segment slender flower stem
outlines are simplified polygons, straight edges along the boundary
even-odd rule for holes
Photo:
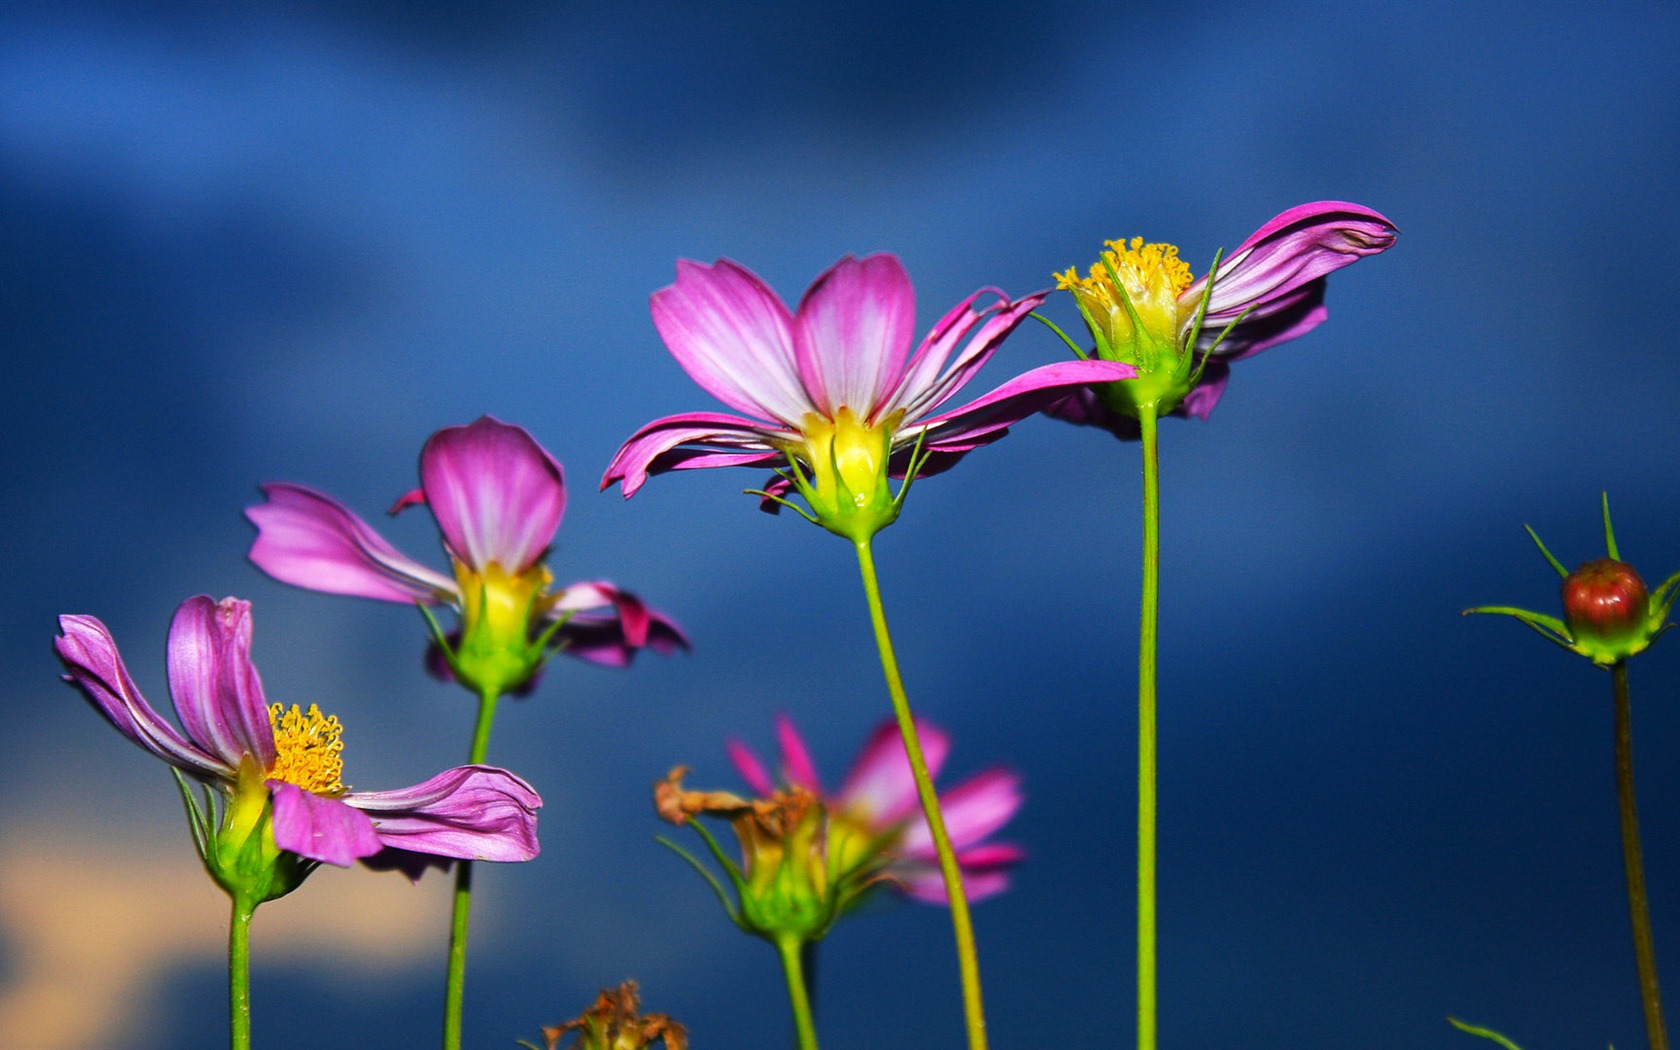
[[[987,1041],[978,958],[969,910],[959,867],[928,770],[901,677],[884,612],[869,537],[855,543],[867,601],[885,678],[920,800],[937,852],[950,906],[959,965],[969,1050],[985,1050]]]
[[[230,1045],[233,1050],[249,1050],[251,1042],[249,960],[249,931],[256,904],[241,894],[234,894],[229,929],[228,954],[230,1016]]]
[[[1157,1043],[1157,726],[1156,682],[1159,610],[1159,466],[1156,405],[1148,404],[1138,410],[1143,458],[1143,552],[1138,671],[1138,708],[1139,730],[1138,761],[1137,944],[1137,1050],[1155,1050]]]
[[[471,885],[473,862],[459,859],[456,864],[456,884],[454,892],[450,942],[447,967],[443,1045],[446,1050],[460,1050],[468,928],[471,904]],[[473,764],[481,764],[486,760],[489,738],[499,696],[495,690],[483,690],[480,696],[480,705],[469,760]]]
[[[1625,659],[1612,665],[1615,718],[1615,763],[1624,861],[1635,953],[1650,1050],[1667,1050],[1668,1042],[1663,1018],[1643,867],[1635,795],[1631,734],[1631,712]]]
[[[802,943],[798,937],[784,935],[777,940],[776,945],[782,963],[795,1023],[798,1050],[818,1050],[814,1021],[807,992],[802,956]]]

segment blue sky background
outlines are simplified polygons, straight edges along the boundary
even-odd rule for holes
[[[647,785],[680,761],[696,785],[735,786],[722,741],[769,746],[776,712],[794,716],[832,783],[887,708],[850,553],[827,532],[755,511],[745,470],[660,477],[629,502],[594,489],[616,445],[651,417],[715,407],[659,344],[645,305],[683,257],[742,261],[790,299],[843,252],[896,251],[916,282],[922,328],[982,284],[1024,294],[1121,235],[1176,242],[1197,268],[1290,205],[1330,197],[1375,206],[1402,228],[1399,246],[1333,277],[1326,326],[1241,366],[1213,419],[1164,428],[1161,1032],[1177,1048],[1470,1047],[1446,1013],[1502,1028],[1528,1050],[1641,1043],[1613,805],[1608,678],[1508,622],[1457,617],[1478,602],[1552,607],[1556,579],[1521,533],[1525,520],[1570,564],[1601,554],[1597,493],[1609,489],[1623,552],[1654,583],[1680,567],[1680,361],[1669,322],[1680,203],[1680,9],[1664,3],[1142,4],[488,4],[13,4],[0,11],[0,328],[9,375],[0,392],[0,502],[10,523],[0,570],[0,1022],[36,1046],[212,1047],[223,1043],[222,906],[196,866],[167,775],[58,683],[48,642],[63,611],[104,618],[152,702],[164,706],[163,637],[177,602],[201,591],[255,601],[257,661],[273,700],[320,704],[346,723],[348,778],[361,788],[407,785],[465,757],[472,702],[420,672],[420,618],[401,608],[286,589],[248,567],[242,510],[263,480],[304,481],[374,518],[412,484],[428,433],[488,412],[528,427],[567,467],[573,498],[551,562],[560,580],[609,576],[681,619],[697,651],[615,672],[567,663],[501,716],[490,754],[544,793],[541,859],[482,872],[467,1013],[470,1045],[502,1048],[582,1009],[601,986],[638,977],[648,1006],[686,1021],[699,1048],[784,1046],[789,1021],[772,951],[730,927],[701,881],[657,845]],[[1132,733],[1139,479],[1136,448],[1041,418],[918,489],[877,550],[913,702],[956,738],[947,783],[999,762],[1022,770],[1029,800],[1006,836],[1032,852],[1011,893],[976,909],[994,1045],[1121,1048],[1132,1039]],[[325,871],[255,920],[257,1046],[425,1045],[435,1037],[446,921],[443,881]],[[823,945],[819,1022],[828,1049],[959,1046],[961,1018],[946,915],[905,904],[845,922]],[[1680,644],[1669,639],[1633,665],[1641,799],[1659,962],[1680,973]],[[1061,353],[1036,325],[1012,339],[974,391]],[[414,514],[380,527],[414,556],[439,557],[428,519]]]

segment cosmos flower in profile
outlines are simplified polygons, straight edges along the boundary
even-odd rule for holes
[[[791,488],[805,498],[811,519],[848,538],[871,535],[896,518],[903,490],[894,496],[887,479],[940,472],[973,449],[1004,437],[1009,427],[1081,384],[1124,379],[1132,369],[1118,363],[1065,361],[1029,370],[980,398],[953,409],[939,411],[975,374],[1048,292],[1012,300],[996,289],[978,290],[954,306],[910,353],[916,314],[914,290],[899,259],[885,253],[841,259],[812,283],[794,312],[755,274],[728,259],[709,265],[679,260],[677,281],[651,296],[654,325],[677,362],[703,388],[742,416],[706,411],[667,416],[643,426],[618,450],[603,477],[602,488],[618,483],[629,498],[653,475],[673,470],[731,466],[786,467],[788,471],[762,493],[773,508]]]
[[[253,563],[277,580],[316,591],[424,606],[448,605],[461,615],[460,635],[445,648],[447,670],[476,687],[510,690],[526,684],[555,649],[599,665],[626,666],[640,647],[667,653],[689,645],[685,636],[670,618],[647,607],[638,597],[605,581],[584,581],[556,589],[544,559],[562,519],[567,497],[561,467],[524,429],[484,416],[470,425],[441,428],[426,442],[420,457],[421,487],[401,497],[392,511],[423,504],[432,510],[453,570],[446,576],[401,554],[355,514],[325,494],[301,485],[277,482],[261,486],[267,501],[245,511],[258,531],[249,555]]]
[[[273,860],[276,849],[315,862],[346,866],[389,850],[455,859],[521,861],[537,856],[536,813],[542,801],[528,783],[503,770],[478,764],[452,768],[411,787],[385,791],[353,791],[342,780],[342,725],[312,704],[306,709],[268,703],[250,653],[252,623],[249,602],[199,596],[181,603],[170,626],[167,655],[169,688],[183,733],[159,716],[136,687],[106,626],[91,615],[62,615],[55,648],[68,673],[66,677],[118,731],[151,754],[224,796],[226,817],[219,834],[223,862],[233,863],[232,854],[253,850]],[[380,859],[406,868],[400,856]],[[213,874],[217,858],[205,856]]]
[[[1362,205],[1327,200],[1291,208],[1265,223],[1217,266],[1216,274],[1195,279],[1174,245],[1113,240],[1083,278],[1074,268],[1057,275],[1058,287],[1073,294],[1095,346],[1094,358],[1134,364],[1139,375],[1128,382],[1091,385],[1055,402],[1045,413],[1068,422],[1101,427],[1124,439],[1137,438],[1139,405],[1152,404],[1156,413],[1206,418],[1225,391],[1231,364],[1308,333],[1328,317],[1324,299],[1328,273],[1393,246],[1399,231],[1386,217]]]

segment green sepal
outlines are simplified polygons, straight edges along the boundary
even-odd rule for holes
[[[1540,539],[1534,529],[1525,523],[1523,527],[1545,558],[1557,572],[1560,578],[1567,578],[1568,572],[1562,564],[1553,556]]]
[[[672,841],[662,836],[656,836],[655,841],[666,847],[683,859],[706,880],[713,890],[732,922],[740,927],[741,923],[738,910],[715,875],[690,853]],[[735,883],[738,894],[741,889],[742,881],[737,873],[731,871],[731,880]],[[727,871],[730,866],[726,858],[719,858],[724,861]],[[707,843],[715,847],[715,843]]]
[[[1543,636],[1567,649],[1574,650],[1574,642],[1563,621],[1559,618],[1513,607],[1491,606],[1484,606],[1463,610],[1460,615],[1483,614],[1497,614],[1511,616],[1520,620]]]
[[[274,843],[271,822],[271,801],[260,783],[250,790],[242,805],[261,807],[259,815],[236,811],[241,804],[200,784],[204,800],[201,806],[185,776],[177,769],[171,769],[183,802],[196,851],[212,880],[235,900],[248,900],[252,906],[282,897],[298,887],[319,864],[278,848]]]
[[[1456,1028],[1466,1033],[1484,1038],[1497,1043],[1506,1050],[1521,1050],[1512,1041],[1500,1034],[1488,1028],[1469,1024],[1449,1016],[1445,1019]]]
[[[1036,311],[1028,315],[1051,329],[1064,343],[1079,360],[1090,360],[1090,356],[1058,326],[1051,320]]]

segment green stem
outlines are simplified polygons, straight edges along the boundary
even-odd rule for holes
[[[249,1050],[251,1039],[249,961],[249,928],[257,904],[241,894],[234,894],[229,929],[228,954],[230,1016],[230,1045],[233,1050]]]
[[[889,693],[915,782],[920,803],[934,841],[950,906],[960,973],[969,1050],[985,1050],[987,1041],[977,952],[966,894],[963,889],[960,869],[942,815],[909,706],[886,621],[869,537],[856,541],[856,549],[873,628]]]
[[[471,902],[472,861],[460,860],[456,862],[456,883],[454,891],[450,941],[447,966],[443,1044],[445,1050],[460,1050],[468,930]],[[499,695],[496,691],[487,689],[480,693],[480,705],[469,760],[470,764],[481,764],[486,760],[489,738]]]
[[[808,997],[802,960],[802,941],[796,936],[784,935],[777,939],[776,945],[782,964],[795,1023],[798,1050],[818,1050],[814,1021]]]
[[[1156,408],[1151,404],[1139,407],[1143,457],[1143,552],[1138,671],[1138,709],[1139,731],[1138,760],[1137,945],[1137,1050],[1155,1050],[1157,1039],[1157,721],[1156,683],[1159,609],[1159,467]]]
[[[1625,659],[1612,665],[1615,714],[1615,764],[1624,862],[1637,968],[1650,1050],[1667,1050],[1668,1044],[1662,1011],[1640,844],[1632,759],[1631,714]]]

